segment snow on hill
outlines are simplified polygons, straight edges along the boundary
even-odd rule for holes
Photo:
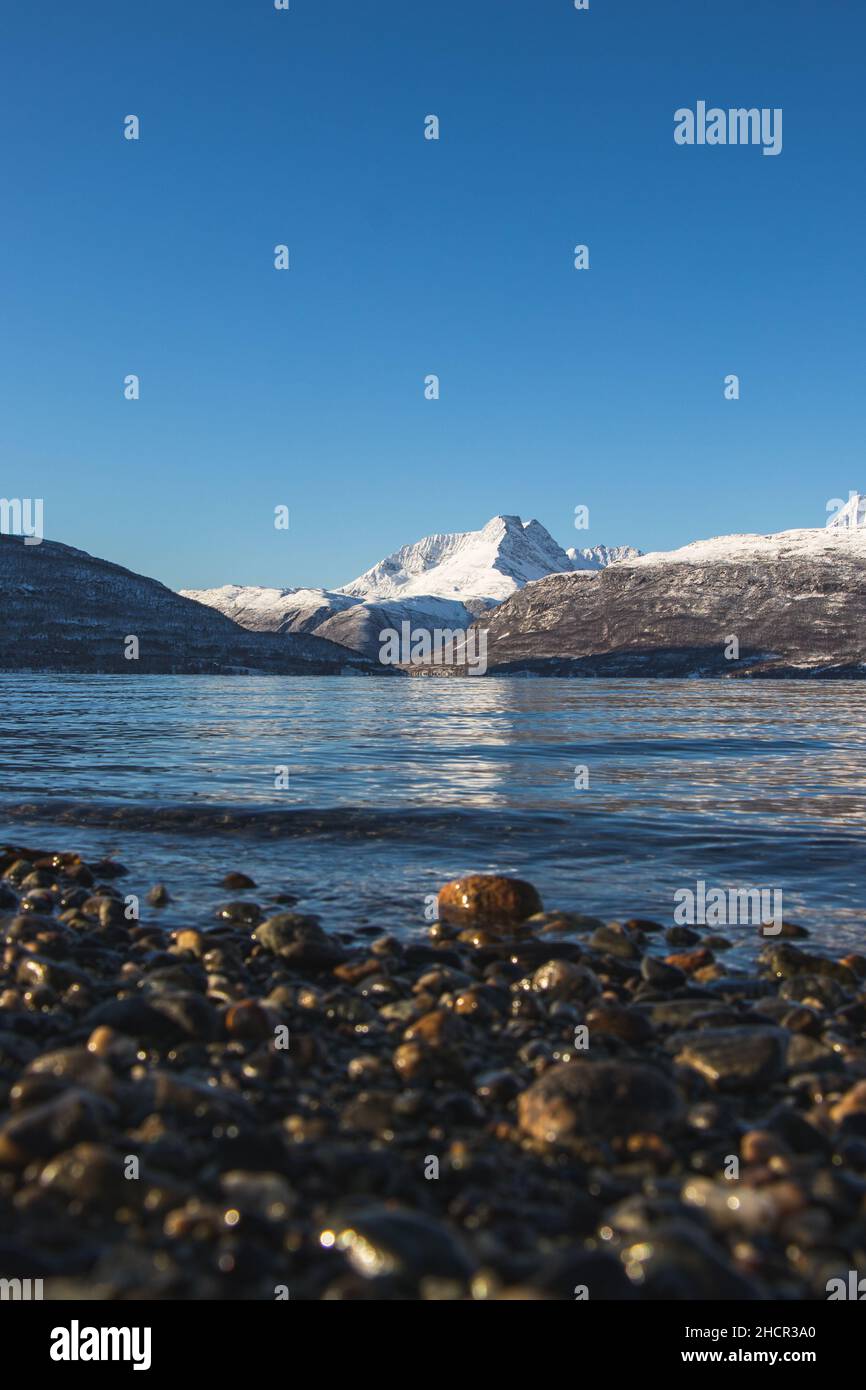
[[[660,676],[806,676],[866,678],[866,527],[821,527],[763,535],[735,534],[695,542],[679,549],[640,556],[591,572],[552,575],[527,586],[480,620],[487,626],[491,669],[557,675]],[[729,649],[734,634],[738,649]]]
[[[243,586],[230,584],[207,590],[182,590],[182,595],[216,609],[247,629],[255,631],[309,631],[336,612],[354,606],[355,600],[321,589]]]
[[[378,651],[378,632],[408,619],[418,626],[464,628],[486,610],[510,597],[527,583],[554,573],[601,569],[611,563],[640,553],[629,547],[595,547],[590,550],[565,552],[538,520],[522,521],[519,517],[502,515],[495,517],[477,532],[434,534],[394,552],[352,582],[334,591],[318,589],[283,589],[230,585],[208,590],[182,590],[183,596],[215,608],[242,626],[258,631],[315,633],[372,655]]]
[[[786,532],[763,534],[733,534],[694,542],[673,551],[651,552],[629,561],[630,565],[642,568],[654,568],[660,565],[679,564],[737,564],[806,559],[835,563],[841,556],[866,558],[866,528],[851,529],[822,527],[794,529]]]
[[[571,561],[571,569],[575,571],[596,571],[607,567],[612,564],[634,559],[643,553],[631,546],[608,547],[604,545],[598,545],[593,547],[581,549],[569,548],[565,553]]]

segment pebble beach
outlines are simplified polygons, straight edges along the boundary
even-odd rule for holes
[[[639,918],[615,923],[546,908],[533,885],[504,877],[472,875],[444,887],[426,939],[401,940],[370,927],[334,933],[296,901],[267,901],[247,874],[227,865],[213,874],[213,914],[170,931],[159,924],[172,886],[138,884],[133,866],[27,846],[6,846],[0,855],[0,1275],[43,1279],[46,1297],[128,1299],[824,1299],[828,1280],[864,1265],[866,1238],[866,957],[817,955],[796,923],[761,948],[753,972],[725,968],[725,937]],[[141,892],[140,919],[126,915]]]

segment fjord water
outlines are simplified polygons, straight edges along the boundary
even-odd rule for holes
[[[217,885],[228,869],[244,869],[256,880],[258,901],[286,891],[337,928],[366,924],[400,932],[423,931],[428,899],[447,878],[470,871],[497,871],[527,876],[539,889],[546,905],[614,918],[649,915],[671,925],[675,891],[703,879],[708,886],[782,888],[785,917],[809,927],[815,941],[834,951],[861,949],[866,922],[863,862],[866,845],[866,686],[856,682],[616,681],[521,679],[411,679],[29,675],[0,675],[0,814],[4,841],[118,857],[132,870],[124,891],[141,892],[163,880],[175,899],[160,919],[167,925],[212,911],[227,895]],[[726,928],[738,946],[753,939],[749,928]],[[274,789],[280,768],[289,769],[289,788]]]

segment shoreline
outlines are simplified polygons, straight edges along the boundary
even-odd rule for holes
[[[825,1299],[828,1282],[864,1265],[861,1207],[866,1186],[866,956],[833,960],[814,951],[802,927],[768,940],[754,970],[728,970],[717,931],[635,919],[619,924],[543,909],[534,889],[518,880],[476,875],[444,888],[426,940],[383,935],[374,925],[333,933],[286,894],[265,912],[252,881],[226,863],[209,872],[215,910],[169,932],[159,926],[172,884],[146,892],[133,867],[29,846],[0,850],[0,1237],[6,1278],[43,1278],[46,1297],[217,1299]],[[139,893],[140,920],[126,916]]]

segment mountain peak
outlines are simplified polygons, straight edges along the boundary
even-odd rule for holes
[[[534,580],[576,569],[601,569],[613,560],[637,553],[626,547],[566,553],[537,519],[525,520],[514,514],[497,514],[477,531],[432,534],[393,552],[350,583],[334,591],[224,587],[211,590],[184,590],[185,595],[219,610],[243,626],[258,630],[286,632],[312,632],[374,656],[378,631],[409,618],[423,626],[463,628]]]
[[[525,583],[551,573],[571,570],[569,558],[542,524],[534,519],[525,522],[517,515],[502,514],[493,517],[480,530],[460,533],[434,534],[395,552],[338,591],[370,602],[422,596],[456,599],[479,599],[500,602]]]

